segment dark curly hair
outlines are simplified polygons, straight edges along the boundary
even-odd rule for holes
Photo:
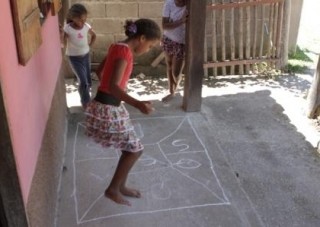
[[[161,31],[159,25],[155,22],[153,20],[147,19],[139,19],[135,21],[131,20],[126,20],[124,27],[125,29],[125,33],[129,40],[130,39],[134,39],[143,35],[145,36],[147,40],[153,40],[160,39],[161,35]]]
[[[88,13],[88,12],[84,5],[77,3],[75,4],[73,4],[69,10],[67,14],[67,23],[73,22],[72,21],[72,19],[75,18],[79,18],[83,15],[89,14]]]

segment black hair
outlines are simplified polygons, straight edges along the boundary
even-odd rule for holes
[[[69,10],[67,14],[67,23],[73,22],[72,21],[72,19],[75,18],[79,18],[83,15],[89,14],[88,13],[88,12],[84,5],[77,3],[75,4],[73,4]]]
[[[145,36],[147,40],[153,40],[160,39],[161,35],[161,31],[159,25],[155,22],[153,20],[147,19],[139,19],[135,21],[130,20],[126,20],[124,27],[125,29],[125,34],[128,38],[129,39],[134,39],[143,35]]]

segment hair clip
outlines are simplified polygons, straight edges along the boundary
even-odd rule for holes
[[[137,27],[135,23],[131,23],[128,27],[128,31],[134,34],[137,32]]]

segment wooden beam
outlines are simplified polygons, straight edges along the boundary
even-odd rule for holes
[[[263,4],[270,4],[283,2],[285,0],[258,0],[260,1],[248,2],[243,2],[227,3],[207,5],[207,9],[216,10],[230,9],[235,8],[246,7],[251,6],[255,6]]]
[[[280,60],[279,58],[275,58],[271,59],[269,58],[265,58],[267,59],[253,59],[235,60],[231,61],[217,62],[208,62],[203,64],[204,69],[205,68],[218,67],[230,66],[243,65],[247,65],[264,62],[276,62]]]
[[[187,7],[189,14],[187,23],[186,34],[186,55],[185,64],[185,81],[183,103],[182,107],[185,111],[189,112],[193,112],[200,111],[201,107],[201,103],[202,81],[204,74],[204,70],[203,66],[204,60],[204,44],[205,34],[206,12],[206,0],[188,0],[187,3]]]

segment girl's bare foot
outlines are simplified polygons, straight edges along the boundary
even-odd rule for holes
[[[122,197],[120,193],[121,192],[116,192],[109,189],[107,189],[104,193],[105,197],[106,197],[115,202],[116,203],[123,205],[131,206],[131,203],[127,200]]]
[[[131,197],[140,198],[141,198],[141,194],[139,190],[134,189],[125,187],[124,187],[120,189],[120,191],[123,195]]]
[[[170,94],[168,95],[163,98],[162,97],[162,102],[166,103],[173,99],[174,98],[174,94]]]

